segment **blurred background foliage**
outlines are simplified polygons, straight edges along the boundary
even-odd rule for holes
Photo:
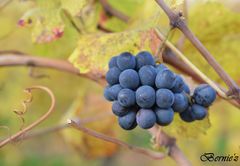
[[[128,51],[135,53],[141,50],[148,50],[155,54],[158,45],[153,45],[156,40],[152,28],[159,27],[165,35],[169,30],[168,19],[154,1],[144,0],[121,0],[123,1],[108,0],[110,5],[130,18],[127,23],[106,13],[98,0],[55,0],[51,1],[43,0],[12,0],[4,6],[6,0],[0,0],[0,51],[11,50],[23,52],[30,55],[69,60],[82,72],[92,71],[102,73],[106,71],[108,62],[111,57],[123,51]],[[138,128],[130,132],[124,131],[118,127],[116,120],[111,114],[111,105],[105,101],[102,95],[103,88],[94,82],[68,74],[46,69],[34,69],[34,73],[48,75],[40,80],[29,76],[29,68],[23,67],[1,67],[0,72],[0,126],[8,126],[9,131],[5,128],[0,128],[0,137],[3,138],[19,130],[22,122],[12,111],[16,108],[21,109],[21,101],[26,97],[22,90],[32,85],[45,85],[53,91],[56,97],[56,111],[42,124],[35,129],[49,127],[64,123],[69,118],[77,116],[81,118],[96,118],[95,122],[89,122],[86,126],[108,135],[119,138],[135,145],[151,148],[151,137],[148,132]],[[73,129],[64,129],[63,131],[45,135],[16,143],[10,144],[0,150],[0,165],[8,166],[17,165],[21,166],[44,165],[48,166],[81,165],[117,165],[147,165],[151,166],[158,165],[176,165],[170,158],[159,161],[154,161],[146,157],[118,147],[115,145],[98,140]],[[215,0],[188,0],[188,7],[189,12],[188,21],[190,27],[223,67],[234,79],[240,86],[240,72],[239,68],[240,56],[240,15],[239,11],[240,5],[238,0],[221,1]],[[227,155],[240,154],[240,125],[239,121],[240,111],[225,101],[218,99],[209,111],[209,119],[202,122],[196,122],[188,124],[175,120],[173,124],[164,130],[177,138],[177,142],[186,155],[194,165],[204,165],[199,159],[200,155],[206,152]],[[50,103],[49,98],[43,92],[34,92],[34,99],[24,117],[27,125],[46,111]],[[195,65],[216,82],[223,84],[220,79],[188,41],[183,46],[183,52]],[[183,4],[178,1],[168,1],[173,8],[183,10]],[[178,31],[174,30],[170,40],[175,44],[181,35]],[[230,163],[203,163],[207,165],[240,165],[232,162]],[[190,78],[185,76],[192,88],[197,85]],[[98,28],[99,26],[115,33],[104,33]]]

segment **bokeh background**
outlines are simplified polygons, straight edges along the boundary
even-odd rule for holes
[[[111,113],[111,104],[105,101],[102,94],[104,88],[93,81],[70,74],[47,69],[34,68],[35,75],[47,75],[40,79],[29,77],[29,68],[23,67],[0,67],[0,138],[4,138],[13,133],[17,132],[22,124],[21,119],[13,113],[13,109],[21,109],[21,103],[26,97],[22,89],[35,85],[43,85],[49,87],[56,96],[56,108],[54,113],[43,123],[33,130],[59,125],[66,123],[67,119],[77,116],[84,119],[95,118],[85,126],[108,135],[116,137],[131,144],[152,149],[151,138],[148,132],[139,128],[129,132],[120,129],[115,118]],[[0,149],[0,166],[60,166],[71,165],[108,166],[136,165],[140,166],[171,165],[177,165],[169,158],[157,161],[112,144],[91,137],[73,129],[65,129],[60,131],[46,134],[10,144]],[[239,68],[240,56],[240,4],[238,0],[220,1],[192,0],[187,3],[189,25],[192,30],[213,54],[218,61],[240,86],[240,72]],[[240,110],[219,98],[209,110],[209,119],[195,124],[185,124],[177,121],[164,129],[169,134],[177,138],[177,143],[189,159],[195,165],[240,165],[240,162],[226,162],[204,163],[199,160],[200,155],[206,152],[212,152],[219,155],[240,155]],[[6,0],[0,0],[0,53],[7,50],[24,52],[30,55],[67,60],[78,45],[78,41],[81,35],[65,17],[64,22],[64,35],[50,42],[41,42],[45,39],[39,38],[39,34],[44,30],[48,32],[52,26],[61,25],[53,21],[51,25],[44,26],[33,23],[33,25],[19,25],[19,20],[36,19],[32,12],[36,5],[33,1],[13,0],[4,5]],[[110,4],[117,9],[134,18],[129,24],[113,17],[103,25],[115,32],[122,31],[139,25],[144,14],[144,19],[160,16],[160,20],[151,19],[155,23],[160,21],[159,25],[164,33],[169,30],[167,18],[155,3],[145,0],[125,1],[121,2],[109,0]],[[44,92],[33,91],[34,101],[29,105],[27,113],[24,115],[25,125],[29,124],[43,114],[48,108],[50,104],[49,98]],[[218,76],[200,56],[187,40],[182,51],[190,60],[213,80],[223,85]],[[174,35],[169,39],[175,44],[181,35],[178,31],[174,31]],[[189,77],[184,76],[192,88],[198,84]],[[90,26],[88,33],[94,33],[98,31]],[[96,11],[103,10],[97,1]],[[59,20],[55,17],[51,18],[49,12],[46,18]],[[86,66],[80,64],[80,69]],[[75,6],[73,1],[71,9]]]

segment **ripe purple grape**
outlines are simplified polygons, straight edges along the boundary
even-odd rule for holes
[[[155,65],[155,61],[153,57],[150,53],[146,51],[141,51],[143,52],[139,52],[136,56],[136,60],[137,64],[136,62],[137,66],[136,64],[138,70],[142,67],[146,65],[150,65],[154,66]]]
[[[137,125],[136,120],[136,113],[135,111],[131,111],[129,112],[125,115],[118,118],[118,122],[121,127],[126,130],[130,130],[134,129]]]
[[[155,83],[156,73],[157,75],[156,70],[153,66],[149,65],[147,65],[142,67],[141,67],[138,73],[139,73],[140,80],[142,85],[148,85],[153,87]]]
[[[188,105],[189,106],[188,102],[188,98],[185,93],[175,93],[174,96],[174,102],[172,106],[172,107],[175,113],[176,112],[182,112],[187,109]]]
[[[159,89],[158,91],[157,89],[156,96],[156,103],[159,108],[169,108],[173,105],[174,101],[174,95],[170,90],[166,89]]]
[[[127,70],[122,71],[119,77],[119,81],[121,86],[125,88],[133,89],[133,90],[137,88],[139,86],[140,82],[140,80],[138,74],[135,70],[131,69],[127,69]]]
[[[155,84],[157,88],[165,88],[170,89],[174,86],[175,74],[171,71],[167,69],[162,70],[164,71],[158,72],[158,73],[156,77]]]
[[[129,107],[135,105],[136,100],[135,97],[135,92],[133,90],[129,89],[122,89],[118,94],[118,100],[119,104],[123,106],[124,107]]]
[[[106,79],[108,83],[108,84],[112,85],[120,83],[119,82],[119,77],[121,72],[119,68],[115,67],[111,67],[113,68],[110,68],[108,72],[106,74]]]
[[[117,100],[118,95],[119,91],[123,88],[119,85],[121,84],[117,84],[112,86],[107,86],[104,91],[104,96],[108,101],[112,101]]]
[[[155,90],[150,86],[145,85],[140,87],[139,87],[136,92],[136,101],[139,106],[143,108],[151,108],[155,103]]]
[[[136,65],[136,60],[134,56],[130,53],[129,52],[125,52],[121,54],[120,54],[117,59],[117,65],[119,68],[119,69],[123,71],[123,70],[130,69],[135,69]]]
[[[141,128],[146,129],[152,128],[156,122],[156,116],[154,112],[152,111],[154,110],[148,109],[140,109],[137,114],[136,119],[137,123]]]
[[[211,105],[214,101],[216,98],[216,92],[212,87],[207,84],[202,84],[198,86],[194,91],[193,97],[196,103],[205,107],[207,107]]]
[[[174,116],[174,110],[173,112],[172,108],[163,109],[156,107],[154,111],[155,111],[156,115],[156,119],[158,124],[161,126],[166,126],[170,124],[173,120]]]

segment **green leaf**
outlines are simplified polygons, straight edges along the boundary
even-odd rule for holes
[[[30,27],[32,34],[32,41],[38,43],[46,43],[54,41],[60,38],[64,35],[64,30],[66,25],[66,21],[63,17],[76,26],[71,25],[72,28],[79,29],[83,33],[96,31],[99,10],[98,3],[90,3],[89,1],[83,0],[77,1],[79,0],[71,0],[67,1],[63,0],[48,1],[44,0],[37,0],[35,3],[35,7],[28,10],[24,14],[19,20],[18,24],[23,27]],[[61,11],[66,11],[66,14]],[[70,16],[66,17],[68,13]]]
[[[148,50],[154,53],[157,49],[159,41],[153,29],[147,30],[135,30],[127,31],[116,33],[111,33],[107,34],[103,33],[87,35],[80,37],[77,48],[74,51],[69,58],[70,62],[82,72],[85,73],[90,71],[96,73],[105,73],[108,68],[108,62],[112,56],[115,56],[125,51],[128,51],[135,54],[141,50]]]
[[[211,127],[211,125],[208,117],[203,120],[199,121],[195,121],[191,123],[183,122],[185,121],[181,120],[178,114],[175,114],[174,119],[174,121],[169,126],[163,127],[163,130],[167,133],[176,137],[194,138],[196,138],[200,136],[202,134],[206,134],[207,129]]]
[[[68,11],[72,16],[76,16],[80,15],[81,10],[88,4],[88,1],[86,0],[60,0],[61,2],[62,9],[64,9]]]

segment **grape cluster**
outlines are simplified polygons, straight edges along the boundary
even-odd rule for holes
[[[106,74],[106,80],[108,84],[104,91],[104,95],[107,100],[113,102],[112,107],[112,111],[118,118],[119,125],[126,130],[134,129],[138,125],[144,129],[148,129],[152,127],[156,124],[163,126],[169,125],[173,121],[174,113],[178,113],[183,121],[190,122],[196,120],[200,120],[206,117],[207,113],[207,107],[209,107],[216,98],[216,93],[213,88],[206,84],[199,85],[194,91],[193,95],[190,97],[190,89],[181,76],[174,73],[163,64],[156,64],[152,55],[149,52],[143,51],[134,56],[130,52],[125,52],[117,56],[111,58],[109,62],[109,70]]]

